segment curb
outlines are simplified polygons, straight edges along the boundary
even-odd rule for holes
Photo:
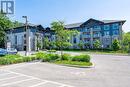
[[[129,54],[113,54],[109,53],[111,54],[107,53],[89,53],[87,54],[94,55],[107,55],[120,56],[130,56]]]
[[[56,65],[61,65],[61,66],[75,67],[75,68],[94,68],[95,67],[95,64],[92,64],[91,66],[79,66],[79,65],[70,65],[70,64],[56,64]],[[55,64],[55,63],[54,63]]]

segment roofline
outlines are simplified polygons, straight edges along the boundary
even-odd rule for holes
[[[10,28],[5,31],[8,31],[14,29],[23,28],[27,26],[24,25],[19,27]],[[33,25],[35,26],[28,25],[28,27],[36,27],[40,26],[44,29],[45,28],[41,25]]]
[[[83,26],[82,25],[90,20],[94,20],[102,23],[103,24],[107,24],[118,23],[122,23],[122,25],[127,21],[125,20],[121,20],[113,22],[105,23],[99,20],[94,19],[92,18],[88,19],[85,23],[84,21],[79,27]],[[64,26],[68,25],[72,25],[70,24],[67,24]],[[77,27],[71,27],[74,28],[79,28]],[[69,29],[71,29],[70,27]],[[73,24],[73,23],[72,22],[72,24]]]
[[[122,26],[126,21],[127,20],[122,20],[120,21],[107,23],[103,23],[106,24],[116,23],[120,23],[118,22],[123,23]]]

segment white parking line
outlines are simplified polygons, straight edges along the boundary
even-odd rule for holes
[[[73,87],[73,86],[61,85],[61,86],[58,87]]]
[[[47,81],[43,82],[32,86],[29,87],[34,87],[45,84],[49,81]]]
[[[20,76],[13,76],[15,77],[4,78],[5,79],[0,79],[0,81],[3,80],[1,81],[5,80],[12,79],[19,77],[22,77]]]
[[[19,75],[29,77],[35,79],[41,80],[41,81],[53,83],[59,85],[64,86],[73,87],[75,86],[72,86],[61,83],[53,81],[45,80],[32,76],[27,75],[20,73],[15,72],[8,70],[6,71]]]
[[[0,86],[5,86],[14,84],[23,82],[27,81],[32,80],[32,79],[33,78],[29,79],[18,81],[10,83],[8,83],[1,85]]]
[[[39,62],[32,63],[30,62],[31,63],[26,63],[14,64],[13,65],[0,67],[0,69],[5,69],[5,68],[9,69],[13,69],[25,66],[32,65],[39,63]]]
[[[5,75],[12,74],[10,73],[2,73],[4,74],[0,74],[0,76]]]

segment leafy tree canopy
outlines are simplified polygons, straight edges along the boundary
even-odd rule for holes
[[[116,39],[115,39],[112,44],[112,47],[114,51],[116,51],[120,49],[120,45],[118,40]]]
[[[96,40],[94,44],[94,48],[99,49],[101,46],[101,42],[98,40]]]
[[[0,47],[4,47],[5,41],[4,39],[5,39],[5,32],[7,29],[13,28],[14,26],[18,26],[18,24],[21,24],[18,21],[17,22],[15,21],[15,22],[13,22],[6,16],[6,14],[3,14],[0,12]],[[20,26],[20,25],[19,26]]]

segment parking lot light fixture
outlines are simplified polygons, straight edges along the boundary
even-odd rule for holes
[[[22,16],[22,18],[25,18],[25,22],[26,20],[25,25],[26,37],[26,54],[24,55],[28,56],[29,54],[29,36],[28,23],[27,16]]]

